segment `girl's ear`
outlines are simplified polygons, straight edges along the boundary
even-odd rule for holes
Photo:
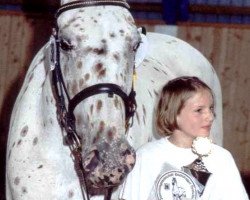
[[[176,125],[177,125],[176,129],[180,128],[179,127],[179,121],[180,119],[178,114],[176,117]]]

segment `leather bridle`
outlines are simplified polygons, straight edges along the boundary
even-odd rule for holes
[[[85,190],[87,194],[86,199],[89,199],[88,194],[88,190],[86,186],[86,181],[84,177],[84,170],[82,166],[81,147],[81,140],[79,136],[76,131],[75,122],[74,110],[78,104],[87,98],[97,94],[107,93],[109,97],[112,97],[114,94],[119,96],[123,100],[125,107],[125,131],[127,132],[128,128],[132,126],[133,122],[133,117],[137,106],[136,104],[134,86],[134,78],[132,78],[132,85],[130,93],[128,95],[122,90],[120,86],[112,83],[101,83],[87,87],[81,91],[72,98],[70,98],[64,82],[64,79],[61,71],[60,60],[60,40],[58,36],[58,26],[54,30],[53,28],[51,47],[51,57],[50,63],[52,63],[51,70],[52,68],[52,84],[57,104],[57,116],[61,126],[64,128],[67,134],[64,138],[65,143],[69,145],[75,165],[75,167],[79,177],[81,185]],[[94,0],[92,1],[77,1],[65,4],[59,8],[56,14],[56,19],[64,12],[68,10],[84,7],[91,6],[102,6],[106,5],[121,6],[125,8],[129,9],[129,5],[123,0]],[[65,96],[67,97],[68,107],[66,107]],[[133,74],[135,74],[135,66],[133,66]],[[84,181],[83,183],[81,180],[82,178]],[[83,194],[85,200],[85,195]]]
[[[68,3],[65,4],[60,7],[57,11],[55,16],[57,19],[59,15],[65,11],[77,8],[93,6],[100,6],[111,5],[123,7],[129,9],[130,7],[128,3],[124,0],[90,0],[88,1],[76,1]]]

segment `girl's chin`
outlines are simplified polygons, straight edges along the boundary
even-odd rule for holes
[[[208,133],[201,133],[196,136],[198,137],[209,137],[210,135],[209,131]]]

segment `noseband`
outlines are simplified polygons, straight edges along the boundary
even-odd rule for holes
[[[52,72],[52,84],[57,104],[57,113],[58,119],[61,125],[65,130],[67,134],[64,139],[69,146],[73,155],[73,159],[75,162],[76,172],[78,167],[84,177],[84,173],[82,168],[81,159],[81,141],[76,131],[75,125],[75,121],[74,110],[79,103],[85,99],[92,96],[104,93],[108,93],[108,97],[113,97],[114,94],[119,96],[123,100],[125,107],[125,126],[126,132],[133,123],[129,124],[134,115],[136,108],[136,104],[134,86],[133,79],[132,81],[132,85],[130,93],[128,95],[122,90],[120,86],[110,83],[101,83],[87,87],[81,91],[72,98],[70,98],[62,75],[60,63],[60,40],[58,36],[58,28],[53,29],[53,33],[51,37],[51,55],[50,60]],[[129,9],[129,5],[123,0],[95,0],[91,1],[77,1],[65,4],[59,8],[55,16],[58,18],[60,14],[68,10],[84,7],[93,6],[109,5],[116,6],[120,6]],[[66,109],[65,94],[68,102],[68,106]],[[135,73],[135,66],[133,66],[133,73]],[[87,190],[85,183],[85,189]]]

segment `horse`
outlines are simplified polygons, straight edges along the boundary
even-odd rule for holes
[[[218,78],[212,66],[202,54],[185,42],[174,37],[153,33],[145,33],[142,29],[138,29],[130,12],[128,3],[124,0],[95,0],[83,1],[61,0],[61,5],[56,14],[56,26],[53,30],[50,40],[35,56],[28,70],[12,111],[7,147],[6,164],[6,200],[61,199],[104,199],[117,198],[120,185],[132,169],[136,160],[135,151],[138,147],[147,142],[157,138],[153,123],[154,119],[155,104],[158,98],[161,87],[169,80],[178,76],[185,75],[197,76],[207,83],[215,92],[217,117],[212,132],[216,142],[221,143],[222,131],[221,93]]]

